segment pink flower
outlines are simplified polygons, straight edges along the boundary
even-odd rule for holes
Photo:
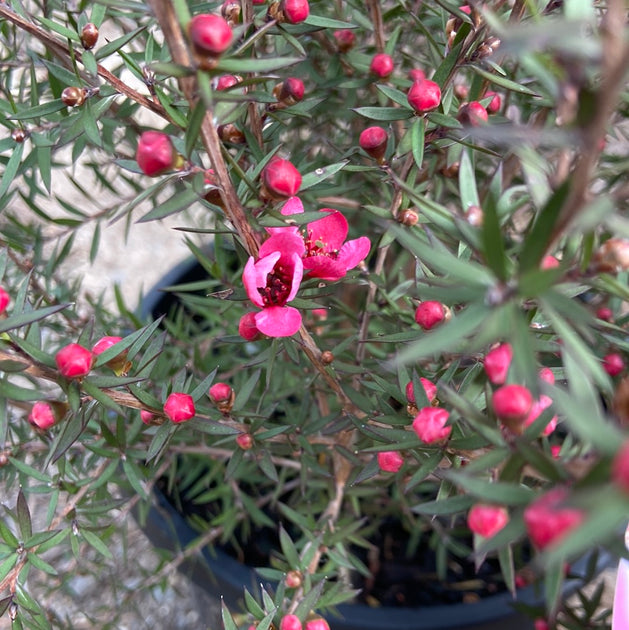
[[[414,430],[422,442],[429,444],[441,442],[447,439],[452,431],[452,427],[446,424],[449,417],[449,412],[444,409],[432,407],[426,407],[419,410],[412,424]]]
[[[285,305],[296,297],[303,274],[303,265],[301,257],[305,250],[303,241],[298,235],[291,232],[274,233],[260,248],[259,259],[255,263],[253,256],[248,260],[243,273],[243,282],[249,299],[263,310],[255,314],[255,325],[260,332],[271,337],[280,337],[291,336],[300,328],[302,319],[298,310]]]
[[[368,255],[371,244],[367,237],[362,237],[345,242],[349,229],[347,221],[340,211],[332,209],[325,208],[320,211],[330,213],[322,218],[307,224],[304,239],[305,250],[303,256],[304,271],[313,277],[328,281],[337,281],[346,275],[347,271],[355,267]],[[303,213],[303,204],[298,197],[292,197],[282,206],[281,214],[288,215]],[[298,227],[288,227],[286,228],[270,228],[269,231],[273,234],[288,232],[298,234]]]

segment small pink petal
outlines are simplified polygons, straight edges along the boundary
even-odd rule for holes
[[[352,269],[365,259],[369,253],[371,246],[369,238],[365,237],[360,237],[360,238],[348,241],[341,247],[337,260],[343,264],[346,271]]]
[[[300,312],[295,308],[286,306],[284,307],[272,306],[264,309],[260,312],[256,314],[256,326],[262,333],[270,337],[287,337],[292,335],[298,331],[301,325],[302,319]]]
[[[342,262],[326,256],[313,256],[303,259],[303,263],[304,269],[308,272],[310,277],[319,278],[326,281],[337,281],[346,275],[346,269]]]
[[[243,283],[249,299],[256,305],[262,307],[264,304],[260,295],[257,289],[266,286],[267,280],[267,275],[272,272],[275,265],[281,256],[281,252],[274,252],[254,263],[253,257],[250,257],[245,266],[243,273]]]
[[[325,208],[320,212],[331,212],[327,216],[307,224],[308,233],[310,240],[322,242],[324,251],[331,252],[340,249],[348,233],[348,224],[346,219],[339,211],[331,209]]]
[[[274,252],[280,252],[283,258],[290,255],[294,252],[301,256],[305,251],[305,246],[302,237],[296,233],[282,230],[282,232],[275,232],[261,246],[259,252],[259,257],[262,258]]]
[[[613,608],[612,626],[613,630],[629,630],[629,560],[622,558],[619,563],[616,581]]]
[[[303,276],[304,268],[302,260],[298,253],[293,253],[290,262],[292,266],[291,288],[285,302],[289,302],[295,298],[301,283]]]
[[[300,198],[296,196],[289,198],[283,206],[280,211],[282,215],[289,215],[303,213],[304,211],[304,207],[302,202]]]

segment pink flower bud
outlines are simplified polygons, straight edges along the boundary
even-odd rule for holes
[[[253,447],[254,441],[253,436],[249,433],[241,433],[236,437],[236,441],[239,447],[243,450],[249,450]]]
[[[200,14],[193,17],[189,24],[189,32],[190,38],[198,52],[213,56],[218,56],[224,52],[231,44],[233,37],[232,31],[228,23],[223,17],[211,14]]]
[[[524,426],[525,428],[531,425],[542,413],[546,409],[552,405],[552,399],[548,396],[542,394],[539,399],[533,402],[531,409],[524,422]],[[558,420],[556,415],[551,418],[551,419],[542,432],[542,435],[547,436],[551,434],[556,428]]]
[[[154,423],[155,414],[147,410],[143,409],[141,410],[140,411],[140,417],[143,423],[149,425],[155,424]]]
[[[191,396],[185,393],[176,392],[169,395],[163,408],[166,415],[173,423],[180,423],[193,418],[196,412],[194,402]]]
[[[55,356],[55,362],[60,373],[67,378],[80,378],[85,376],[90,372],[93,358],[92,354],[89,350],[78,344],[72,343],[61,349]]]
[[[336,41],[337,45],[338,51],[342,53],[346,53],[354,47],[355,43],[356,37],[352,30],[348,29],[342,29],[340,30],[334,31],[333,35]]]
[[[611,322],[614,317],[613,311],[609,307],[601,306],[596,311],[596,317],[604,321]]]
[[[551,456],[555,459],[559,459],[562,447],[562,446],[557,444],[556,445],[552,445],[550,448]]]
[[[292,589],[301,587],[303,582],[303,578],[301,572],[297,570],[290,570],[286,575],[284,582],[287,588],[291,588]]]
[[[464,125],[475,127],[481,126],[488,121],[488,115],[487,111],[479,101],[473,101],[472,102],[461,105],[458,112],[457,119]]]
[[[614,377],[622,373],[625,368],[625,363],[622,356],[617,353],[609,353],[603,357],[603,368],[610,376]]]
[[[210,399],[224,415],[230,413],[234,403],[235,398],[235,394],[231,386],[225,383],[219,382],[211,386],[208,394]]]
[[[373,56],[370,66],[370,72],[380,78],[386,78],[391,75],[394,69],[394,64],[393,59],[389,54],[380,53]]]
[[[242,78],[235,75],[227,74],[219,77],[216,84],[216,91],[222,91],[239,84],[242,80]]]
[[[92,348],[92,352],[95,356],[99,355],[122,340],[122,337],[112,336],[105,336],[98,341]]]
[[[585,514],[580,510],[563,505],[568,497],[568,491],[562,487],[557,487],[536,499],[524,510],[524,522],[530,539],[537,548],[542,550],[553,544],[558,542],[583,522]]]
[[[108,361],[107,361],[106,365],[116,372],[118,375],[128,371],[131,365],[127,360],[128,350],[126,349],[120,351],[117,355]],[[98,341],[92,348],[92,353],[94,356],[98,356],[122,340],[122,337],[112,336],[105,336]]]
[[[444,305],[437,301],[424,301],[417,306],[415,314],[415,321],[423,330],[428,331],[444,321],[446,318],[447,313]]]
[[[541,381],[551,384],[551,385],[555,383],[555,378],[554,374],[550,368],[545,367],[540,369],[538,376]]]
[[[523,424],[533,405],[533,399],[529,390],[525,386],[514,384],[502,386],[494,392],[492,403],[494,412],[501,422],[515,433],[520,434],[523,428]]]
[[[249,312],[242,316],[239,322],[238,331],[240,336],[247,341],[254,341],[261,338],[262,334],[256,326],[255,316],[255,312]]]
[[[550,626],[548,622],[544,619],[542,618],[538,618],[534,620],[534,630],[550,630]]]
[[[282,103],[288,105],[292,105],[304,99],[305,89],[304,84],[301,79],[293,77],[289,77],[275,87],[273,91],[274,96]]]
[[[331,630],[328,624],[325,620],[320,618],[306,622],[306,630]]]
[[[296,615],[290,614],[283,617],[280,623],[280,630],[302,630],[302,624],[299,618]]]
[[[56,421],[56,416],[50,404],[46,402],[36,402],[31,409],[28,418],[29,422],[40,429],[45,430],[53,426]]]
[[[404,459],[398,451],[384,451],[377,454],[378,463],[381,471],[397,473],[404,463]]]
[[[144,131],[140,137],[137,148],[136,159],[138,165],[144,174],[150,176],[157,176],[167,171],[174,169],[177,163],[177,155],[170,139],[166,134],[158,131]]]
[[[268,192],[273,196],[279,198],[288,198],[296,195],[301,185],[302,177],[300,173],[290,161],[283,159],[275,158],[265,166],[262,172],[262,180]]]
[[[488,114],[493,114],[497,113],[500,109],[502,104],[500,95],[493,91],[487,91],[485,94],[485,98],[493,97],[486,107]]]
[[[614,483],[625,493],[629,494],[629,439],[623,443],[613,459],[611,473],[611,477]]]
[[[296,24],[305,21],[309,15],[309,5],[308,0],[281,0],[280,7],[286,21],[292,24]]]
[[[545,255],[540,264],[540,269],[545,270],[556,268],[560,266],[560,262],[557,258],[551,255]]]
[[[441,99],[441,91],[438,84],[430,80],[414,81],[409,91],[407,97],[409,104],[418,114],[423,114],[433,110],[439,106]]]
[[[422,81],[426,79],[426,76],[424,71],[420,69],[416,68],[415,69],[411,69],[408,74],[409,79],[414,82]]]
[[[432,407],[426,407],[419,410],[419,412],[415,417],[412,424],[414,430],[422,442],[429,444],[443,441],[447,439],[451,433],[452,427],[446,424],[450,414],[444,409]]]
[[[432,403],[435,400],[437,392],[437,386],[433,383],[424,377],[420,377],[420,382],[424,389],[428,401]],[[413,382],[409,381],[406,386],[405,392],[408,403],[416,404],[416,398],[415,398]]]
[[[0,287],[0,314],[4,313],[5,312],[10,301],[10,296],[3,287]]]
[[[383,161],[387,146],[388,138],[387,132],[383,128],[376,126],[369,127],[362,131],[359,138],[359,145],[369,156],[381,162]]]
[[[483,363],[485,371],[491,383],[501,385],[505,383],[509,368],[512,360],[513,354],[512,346],[508,343],[502,343],[488,352]]]
[[[467,519],[467,523],[470,530],[475,533],[486,538],[492,537],[508,523],[509,517],[507,510],[503,507],[483,504],[476,504],[470,509]]]

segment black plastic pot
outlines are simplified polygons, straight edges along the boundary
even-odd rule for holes
[[[360,604],[341,604],[337,608],[338,615],[326,615],[332,630],[534,630],[531,618],[514,608],[514,600],[510,593],[504,592],[480,600],[479,602],[432,606],[420,608],[385,607],[375,608]],[[243,600],[243,588],[255,593],[265,581],[250,567],[244,565],[220,549],[206,547],[202,552],[179,566],[180,571],[217,600],[221,597],[232,609],[238,609]],[[156,547],[176,552],[185,548],[200,536],[162,493],[156,490],[154,494],[155,501],[148,514],[143,530]],[[200,280],[205,276],[201,266],[191,263],[184,263],[167,275],[148,295],[141,308],[142,316],[167,314],[177,302],[176,295],[160,292],[163,287]],[[517,603],[538,606],[543,601],[538,589],[529,587],[518,591]],[[571,565],[571,576],[585,576],[586,559]],[[568,581],[564,592],[566,596],[581,586],[582,580],[576,578]],[[603,570],[613,559],[602,553],[598,558],[599,570]]]

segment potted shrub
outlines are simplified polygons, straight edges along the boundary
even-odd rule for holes
[[[279,2],[150,3],[0,7],[7,70],[2,89],[2,249],[0,470],[10,498],[0,521],[0,611],[23,628],[49,624],[26,579],[35,572],[57,574],[50,552],[93,550],[107,557],[113,534],[133,505],[143,522],[153,500],[178,513],[197,534],[145,584],[153,587],[208,546],[255,568],[262,582],[223,604],[223,627],[280,630],[371,627],[370,609],[391,628],[494,627],[606,627],[609,611],[597,610],[601,589],[568,605],[564,585],[593,578],[599,548],[619,554],[627,510],[626,276],[629,267],[624,172],[626,29],[622,3],[478,4],[283,0]],[[169,276],[173,305],[163,317],[136,313],[117,292],[116,310],[81,290],[79,281],[60,272],[81,226],[93,228],[89,256],[98,257],[100,238],[113,220],[144,224],[176,215],[201,272],[193,277]],[[532,621],[479,616],[484,597],[496,597]],[[51,208],[53,180],[63,173],[81,200]],[[172,231],[165,230],[152,262],[167,269]],[[44,514],[34,513],[34,494],[50,497]],[[421,620],[400,622],[399,606]],[[114,203],[102,203],[101,190],[114,194]],[[79,163],[93,179],[74,174]]]

